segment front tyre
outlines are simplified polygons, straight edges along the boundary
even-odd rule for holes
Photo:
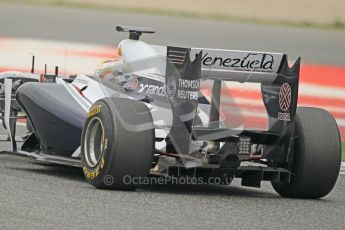
[[[333,188],[338,177],[341,161],[341,141],[339,131],[335,120],[330,113],[322,109],[301,107],[297,109],[294,128],[292,157],[289,169],[293,174],[290,183],[273,183],[273,187],[282,197],[301,198],[312,198],[316,199],[326,196]]]
[[[155,139],[152,116],[149,110],[143,102],[122,98],[106,98],[98,101],[91,108],[82,133],[81,155],[83,170],[86,180],[94,186],[98,188],[125,190],[134,190],[138,185],[138,183],[133,183],[133,179],[142,178],[147,176],[151,167],[154,150]]]

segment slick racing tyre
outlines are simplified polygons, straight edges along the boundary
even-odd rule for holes
[[[277,193],[284,197],[299,198],[320,198],[325,196],[333,189],[339,174],[341,159],[341,141],[339,131],[335,120],[330,113],[324,110],[316,108],[309,108],[303,107],[297,109],[294,128],[293,141],[293,147],[289,169],[293,173],[290,183],[273,183],[273,187]]]
[[[154,151],[155,137],[153,125],[153,120],[150,111],[143,102],[122,98],[105,98],[96,102],[89,111],[87,120],[82,134],[81,155],[83,170],[86,180],[94,186],[98,188],[125,190],[135,190],[139,183],[133,183],[133,178],[142,178],[148,176],[152,163]]]

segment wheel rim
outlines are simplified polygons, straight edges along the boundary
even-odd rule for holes
[[[96,117],[93,117],[89,122],[86,128],[86,131],[84,145],[84,153],[86,162],[89,167],[95,167],[98,163],[100,161],[102,154],[103,156],[105,137],[104,130],[104,126],[100,118]]]

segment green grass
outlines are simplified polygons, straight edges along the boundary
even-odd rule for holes
[[[345,161],[345,142],[343,143],[342,144],[342,161]]]
[[[337,20],[333,22],[332,26],[335,28],[339,28],[342,29],[340,28],[344,29],[345,27],[345,22],[344,22],[340,20]]]
[[[261,24],[272,25],[287,26],[292,27],[301,27],[325,29],[345,30],[345,23],[341,20],[336,20],[330,23],[319,23],[307,21],[292,22],[292,21],[262,19],[242,17],[235,17],[227,15],[220,14],[202,13],[179,11],[160,9],[150,9],[138,7],[128,7],[117,5],[103,5],[95,3],[86,3],[72,2],[68,0],[4,0],[0,0],[0,3],[8,3],[36,5],[51,5],[61,7],[68,7],[86,9],[92,9],[106,11],[124,12],[145,14],[149,14],[181,17],[206,19],[237,22]]]

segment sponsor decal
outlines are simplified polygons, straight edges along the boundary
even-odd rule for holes
[[[141,84],[139,85],[140,89],[138,91],[139,93],[143,93],[151,95],[162,96],[166,96],[166,91],[165,86],[161,86],[146,84]]]
[[[290,113],[286,113],[278,112],[278,120],[285,121],[290,121],[291,120],[290,117]]]
[[[98,164],[95,168],[90,170],[85,167],[83,167],[83,172],[86,178],[90,179],[94,179],[97,178],[100,173],[100,170],[104,168],[105,161],[103,155],[100,162],[100,164]]]
[[[199,80],[194,80],[178,79],[178,84],[177,97],[181,99],[194,100],[198,100],[198,93],[200,85]]]
[[[166,85],[166,92],[168,97],[170,98],[174,97],[174,96],[176,92],[177,86],[176,81],[175,79],[172,79],[168,80],[168,81]]]
[[[289,109],[291,102],[291,88],[289,84],[288,83],[284,83],[281,87],[280,89],[279,96],[279,105],[281,110],[285,112],[286,111]]]
[[[279,105],[280,109],[284,112],[278,112],[278,120],[285,121],[291,121],[290,114],[285,112],[289,110],[291,103],[291,88],[289,84],[288,83],[284,83],[281,87],[279,93]]]
[[[166,96],[170,98],[174,98],[177,94],[177,98],[181,99],[196,100],[198,99],[198,95],[200,84],[198,80],[192,80],[180,79],[176,80],[174,79],[170,79],[165,86],[160,86],[148,84],[141,84],[140,83],[138,92],[141,93],[152,95],[161,96]]]
[[[228,57],[216,56],[212,56],[208,53],[205,53],[202,58],[202,65],[205,67],[211,66],[213,67],[228,68],[232,70],[239,71],[244,71],[265,72],[273,72],[274,57],[270,54],[264,53],[249,53],[243,57]]]
[[[92,117],[101,112],[101,105],[96,105],[98,106],[93,106],[88,113],[88,116],[89,118]]]

